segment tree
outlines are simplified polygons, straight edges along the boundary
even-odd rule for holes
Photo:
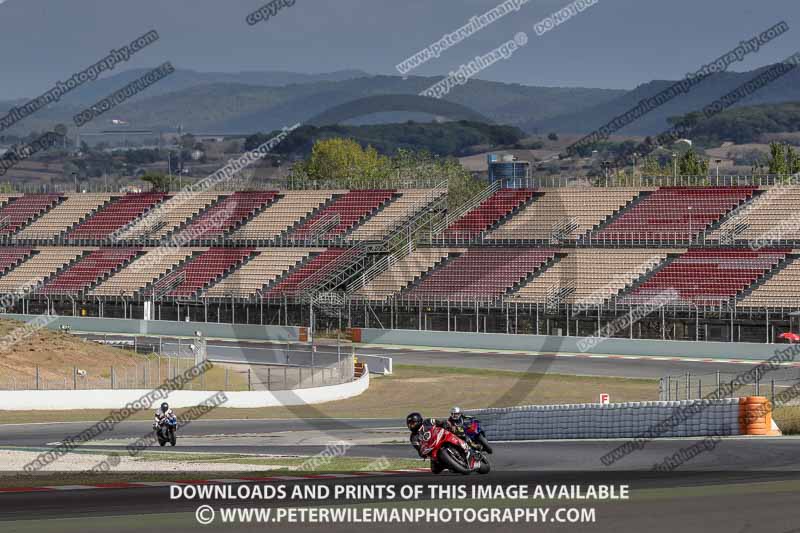
[[[141,179],[143,181],[151,184],[153,191],[161,192],[165,192],[169,191],[170,183],[170,177],[162,173],[148,172],[142,176]]]
[[[690,149],[681,156],[678,162],[679,174],[687,176],[707,176],[709,167],[709,162],[706,160],[700,159],[694,149]]]
[[[768,170],[769,174],[781,175],[785,175],[789,173],[789,169],[787,163],[784,151],[784,145],[774,142],[770,144],[770,158],[768,164]]]
[[[552,132],[548,134],[547,138],[551,141],[558,141],[559,139],[558,135],[554,132]]]
[[[346,187],[356,187],[372,186],[381,180],[388,178],[391,174],[391,162],[389,158],[382,156],[373,148],[369,146],[365,149],[355,141],[349,139],[334,138],[317,141],[314,145],[310,156],[306,162],[296,165],[293,171],[300,172],[305,177],[319,184],[328,183]]]

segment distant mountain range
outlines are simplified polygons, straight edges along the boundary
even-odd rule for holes
[[[335,106],[365,97],[396,94],[415,95],[437,82],[441,78],[377,76],[354,70],[315,75],[284,72],[205,73],[180,69],[83,128],[90,131],[112,128],[111,118],[126,120],[130,128],[172,132],[180,124],[186,132],[231,134],[269,131],[307,120]],[[556,88],[525,86],[472,79],[466,85],[454,87],[444,100],[468,107],[497,123],[516,126],[529,133],[588,133],[635,106],[642,99],[656,94],[674,82],[661,80],[646,83],[631,91],[585,88]],[[757,72],[715,74],[683,95],[648,114],[618,133],[632,135],[653,135],[668,128],[667,118],[698,110],[757,75]],[[58,103],[31,115],[4,133],[25,134],[50,128],[61,121],[73,129],[72,116],[147,72],[143,69],[126,71],[81,87]],[[794,71],[743,101],[739,105],[769,104],[800,100],[800,72]],[[421,118],[411,113],[388,112],[373,116],[372,122],[387,123]],[[2,112],[25,101],[0,102]],[[368,122],[364,118],[350,122],[356,124]]]
[[[708,105],[752,79],[769,67],[764,67],[755,71],[740,73],[722,73],[714,75],[697,85],[688,92],[652,111],[618,132],[619,134],[636,135],[655,135],[669,128],[668,118],[681,116],[694,111],[701,111]],[[589,133],[604,125],[614,118],[634,108],[641,100],[655,95],[672,85],[674,81],[659,80],[646,83],[623,95],[598,105],[539,121],[535,120],[517,125],[525,130],[555,131],[561,133]],[[800,100],[800,69],[796,69],[737,103],[735,107],[782,103]]]

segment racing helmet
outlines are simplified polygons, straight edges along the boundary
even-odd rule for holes
[[[163,402],[160,407],[161,411],[164,413],[165,413],[169,410],[169,406],[167,402]]]
[[[417,432],[421,426],[423,422],[423,418],[421,414],[417,412],[413,412],[407,416],[406,420],[406,424],[408,428],[411,432]]]
[[[460,420],[462,417],[463,413],[461,408],[457,406],[454,406],[451,411],[450,416],[452,419],[456,420]]]

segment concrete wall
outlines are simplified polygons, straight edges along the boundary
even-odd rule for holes
[[[150,390],[76,390],[24,391],[0,391],[0,404],[3,410],[66,410],[89,409],[121,409],[135,401],[147,396]],[[250,408],[307,405],[346,399],[362,394],[369,386],[369,373],[365,373],[360,379],[345,384],[288,391],[280,391],[224,392],[229,400],[220,407],[230,408]],[[183,391],[172,391],[166,400],[174,408],[194,407],[201,404],[217,391]],[[159,398],[147,403],[146,409],[153,409],[164,400]]]
[[[587,351],[582,351],[584,337],[570,337],[481,333],[424,331],[410,330],[389,330],[360,328],[361,343],[368,344],[401,345],[450,348],[525,351],[543,353],[578,353],[616,355],[661,356],[682,358],[739,359],[761,361],[775,355],[776,351],[786,349],[786,344],[735,343],[715,342],[608,339],[591,346]]]
[[[283,326],[224,324],[197,322],[157,321],[85,317],[62,317],[57,318],[48,325],[49,329],[58,330],[61,325],[68,325],[72,332],[167,336],[194,337],[196,331],[201,331],[206,338],[216,338],[250,340],[298,341],[304,328]],[[41,315],[2,314],[0,317],[24,321],[29,321]]]

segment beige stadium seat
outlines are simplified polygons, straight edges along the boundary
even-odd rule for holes
[[[133,240],[144,238],[155,240],[160,240],[183,224],[199,214],[219,199],[222,193],[212,192],[198,192],[187,195],[178,194],[167,200],[159,206],[153,209],[120,233],[119,238]]]
[[[563,188],[541,189],[544,195],[536,199],[528,206],[488,235],[488,239],[503,240],[537,240],[548,241],[556,228],[565,227],[565,237],[573,239],[583,235],[597,226],[637,197],[644,188],[631,188],[627,187],[611,188]]]
[[[345,191],[325,190],[308,190],[306,191],[289,191],[281,192],[279,199],[232,234],[231,238],[235,240],[269,240],[277,238],[283,233],[300,221],[306,218],[331,199],[335,195]]]
[[[114,198],[114,195],[102,193],[82,193],[68,195],[63,201],[17,234],[15,238],[19,240],[53,240],[88,217]]]
[[[756,308],[800,308],[800,259],[795,259],[772,276],[737,303],[737,307]],[[800,250],[793,250],[794,255],[800,254]]]
[[[95,248],[57,247],[39,249],[37,253],[8,273],[0,278],[0,294],[7,294],[33,288],[69,264]]]
[[[225,297],[231,295],[244,298],[252,296],[305,259],[313,252],[322,252],[322,249],[306,248],[302,249],[296,248],[259,248],[257,256],[205,291],[205,296],[214,297]]]
[[[792,240],[797,240],[797,223],[790,223],[796,219],[800,202],[800,186],[774,186],[769,188],[727,219],[720,227],[709,235],[708,240],[718,242],[730,239],[737,241],[750,241],[767,240],[775,242],[781,239]]]
[[[459,248],[426,248],[418,249],[394,263],[389,269],[380,274],[362,288],[356,291],[356,295],[375,301],[383,301],[398,293],[426,272],[432,269],[450,255],[464,253],[465,249]]]
[[[160,247],[149,251],[126,267],[112,276],[89,293],[93,296],[120,296],[124,291],[127,296],[132,296],[174,269],[195,253],[205,250],[205,248],[182,248]]]
[[[563,250],[568,254],[509,297],[511,302],[545,304],[553,295],[564,294],[560,302],[576,305],[594,306],[605,302],[665,260],[668,254],[681,253],[686,250],[654,249],[576,249]]]
[[[352,240],[382,240],[395,228],[400,225],[447,192],[443,189],[408,189],[399,191],[402,195],[356,229],[348,236]]]

